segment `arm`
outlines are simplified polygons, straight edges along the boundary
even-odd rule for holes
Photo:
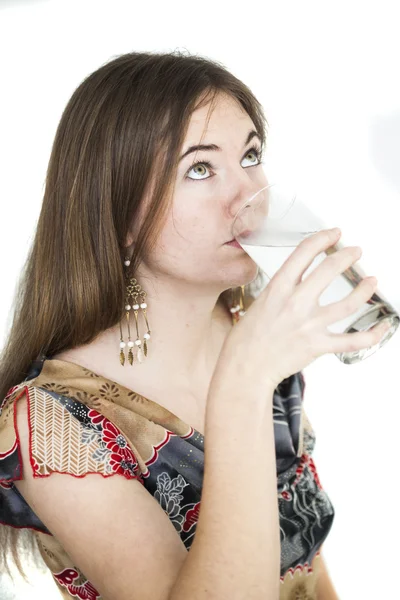
[[[171,595],[171,600],[225,600],[278,600],[280,588],[280,536],[278,502],[276,488],[276,469],[275,444],[272,413],[273,391],[257,384],[256,379],[253,383],[246,382],[246,392],[234,381],[230,384],[226,380],[220,384],[215,383],[207,403],[205,434],[205,465],[201,509],[194,541]]]
[[[336,591],[330,578],[324,558],[321,553],[320,560],[320,572],[316,588],[317,594],[317,600],[340,600],[338,595]]]

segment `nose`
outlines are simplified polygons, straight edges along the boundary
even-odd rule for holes
[[[268,185],[267,181],[259,182],[248,180],[243,182],[235,189],[231,196],[227,209],[230,218],[233,220],[237,214],[239,210],[257,194],[263,188]]]
[[[225,212],[232,221],[238,212],[252,197],[269,184],[269,177],[266,164],[264,163],[252,167],[240,168],[230,172],[227,192],[224,196],[226,200]]]

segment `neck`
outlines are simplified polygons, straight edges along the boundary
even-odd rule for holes
[[[116,380],[116,374],[121,375],[130,389],[135,389],[135,383],[139,379],[151,380],[155,373],[161,381],[173,378],[179,386],[191,388],[202,384],[210,379],[223,344],[227,335],[232,328],[232,319],[228,308],[223,301],[219,301],[220,293],[224,290],[208,289],[204,286],[189,285],[185,282],[171,282],[151,279],[151,284],[141,285],[146,290],[147,316],[152,337],[148,342],[148,356],[139,364],[136,357],[136,346],[133,350],[135,358],[132,367],[127,360],[128,346],[124,348],[126,358],[124,367],[120,365],[119,353],[120,329],[119,324],[103,332],[92,343],[55,356],[67,360],[75,360],[93,371],[107,374],[110,379]],[[139,336],[143,341],[143,335],[147,330],[142,311],[139,311]],[[136,329],[132,310],[130,316],[131,341],[136,339]],[[126,319],[122,318],[123,341],[128,342],[128,333]]]

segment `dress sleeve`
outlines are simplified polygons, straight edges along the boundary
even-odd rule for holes
[[[46,530],[26,504],[13,482],[23,478],[23,469],[31,468],[34,478],[47,477],[54,473],[68,474],[77,477],[83,477],[88,474],[97,473],[104,477],[121,475],[128,479],[137,479],[143,484],[142,474],[135,454],[128,440],[115,425],[100,413],[77,400],[25,383],[10,389],[0,406],[0,523],[17,527],[27,527],[42,531]],[[29,438],[29,465],[22,464],[19,436],[17,428],[16,411],[17,403],[25,395],[27,399]]]

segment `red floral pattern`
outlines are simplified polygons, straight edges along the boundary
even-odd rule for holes
[[[88,413],[88,416],[91,420],[93,424],[97,425],[102,423],[105,419],[105,417],[97,411],[93,409],[90,409]]]
[[[200,506],[200,502],[199,502],[195,504],[195,506],[191,509],[189,509],[186,513],[184,522],[182,528],[184,532],[188,532],[195,524],[196,526],[199,516]]]
[[[102,438],[107,448],[113,453],[119,454],[122,457],[128,461],[136,463],[136,460],[125,438],[113,423],[105,419],[102,424],[103,425]]]
[[[7,490],[12,488],[13,484],[13,481],[7,481],[3,480],[5,481],[0,481],[0,487]]]
[[[76,597],[82,600],[95,600],[100,597],[100,594],[88,580],[78,586],[72,582],[79,578],[79,574],[77,570],[70,568],[68,568],[59,573],[53,573],[54,577],[59,584],[66,587],[71,596]]]
[[[120,431],[114,424],[96,410],[90,409],[87,414],[91,421],[98,428],[98,433],[101,437],[101,442],[106,450],[110,467],[113,472],[123,475],[128,478],[137,478],[143,483],[142,477],[138,469],[138,462],[124,435]]]

